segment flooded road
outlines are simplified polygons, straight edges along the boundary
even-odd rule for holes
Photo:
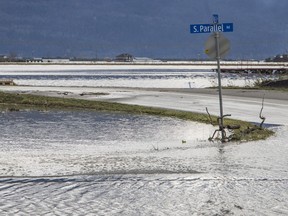
[[[286,126],[274,128],[278,135],[266,141],[227,144],[211,143],[206,140],[215,128],[206,125],[169,118],[91,112],[33,111],[3,112],[0,121],[1,136],[0,140],[1,146],[0,168],[1,172],[0,185],[0,214],[27,215],[61,215],[65,214],[86,215],[288,215],[288,187],[287,156],[288,152]]]

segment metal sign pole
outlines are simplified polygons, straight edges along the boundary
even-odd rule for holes
[[[227,54],[230,48],[230,44],[228,40],[219,33],[222,32],[233,32],[233,23],[219,23],[219,18],[218,14],[214,14],[213,17],[213,23],[211,24],[194,24],[190,25],[190,33],[194,34],[205,33],[210,33],[215,32],[208,39],[205,45],[205,53],[210,57],[214,59],[216,58],[217,60],[218,81],[219,97],[220,108],[219,127],[219,131],[221,131],[221,135],[222,137],[221,141],[224,142],[225,140],[225,135],[223,119],[223,105],[222,96],[221,77],[220,58]]]
[[[220,116],[219,129],[221,132],[221,141],[223,142],[225,137],[223,125],[223,106],[222,93],[221,76],[220,58],[220,44],[219,42],[220,34],[217,30],[214,34],[215,35],[216,53],[217,64],[218,82],[219,99],[220,109]],[[217,15],[215,16],[214,14],[214,25],[217,25],[218,23],[218,17]]]
[[[220,49],[219,42],[219,32],[215,32],[216,48],[217,63],[218,81],[218,87],[219,95],[220,113],[220,117],[219,128],[221,132],[222,138],[221,140],[224,141],[224,136],[225,138],[223,127],[223,106],[222,93],[221,76],[220,60],[219,49]]]

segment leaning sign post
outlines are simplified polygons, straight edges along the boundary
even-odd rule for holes
[[[218,83],[219,94],[220,114],[219,130],[221,131],[222,139],[223,142],[225,137],[224,133],[223,118],[223,104],[222,97],[221,76],[220,59],[224,57],[228,52],[230,48],[230,45],[229,40],[224,37],[220,32],[233,32],[233,23],[219,23],[219,17],[216,13],[214,16],[213,14],[213,23],[211,24],[194,24],[190,25],[190,31],[192,34],[205,33],[213,33],[208,39],[205,45],[205,52],[208,56],[217,60]]]

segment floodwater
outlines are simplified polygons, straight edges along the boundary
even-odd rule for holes
[[[28,71],[24,71],[21,67],[12,71],[5,71],[5,67],[0,74],[0,79],[12,79],[18,85],[41,86],[48,86],[99,87],[130,87],[153,88],[198,88],[213,87],[217,86],[217,73],[207,70],[180,70],[170,69],[162,70],[145,69],[113,70],[105,69],[107,70],[95,70],[89,71],[85,70],[75,71]],[[262,76],[251,74],[222,74],[222,86],[252,86],[257,80],[266,78],[266,76]]]
[[[274,128],[278,135],[266,141],[228,144],[212,143],[206,141],[215,128],[206,125],[169,118],[162,118],[153,116],[98,112],[28,111],[2,112],[0,120],[1,142],[0,173],[0,211],[2,215],[196,215],[288,215],[288,205],[287,138],[287,126]]]
[[[207,142],[208,138],[215,130],[212,126],[169,118],[141,115],[135,115],[116,113],[68,111],[44,111],[29,110],[17,112],[2,112],[0,120],[0,215],[144,215],[210,215],[288,215],[288,144],[288,125],[273,128],[277,134],[265,141],[242,143],[234,143],[224,144]],[[51,86],[56,88],[60,86],[93,87],[109,86],[116,87],[202,88],[217,85],[217,75],[209,71],[173,70],[104,70],[63,71],[59,65],[52,72],[48,69],[36,71],[22,66],[16,66],[6,71],[4,65],[0,74],[0,79],[13,79],[18,85]],[[249,85],[259,78],[252,75],[229,75],[223,75],[223,85]],[[186,97],[179,98],[172,94],[165,101],[175,104],[181,108]],[[273,113],[277,117],[281,112]],[[270,107],[265,107],[265,112]]]
[[[2,113],[0,123],[1,136],[0,140],[1,144],[1,176],[25,176],[82,175],[115,172],[135,172],[141,174],[142,166],[147,167],[154,172],[158,172],[157,164],[150,163],[148,158],[136,160],[134,164],[129,162],[131,155],[149,155],[158,151],[187,148],[190,146],[182,144],[182,140],[194,143],[202,142],[206,143],[214,128],[206,125],[169,118],[165,118],[143,115],[133,115],[116,113],[96,112],[42,111],[23,111],[19,112],[8,112]],[[171,167],[166,168],[161,166],[164,172],[173,171]],[[110,162],[105,159],[113,157]],[[177,169],[177,173],[182,171]],[[183,171],[188,171],[183,168]]]

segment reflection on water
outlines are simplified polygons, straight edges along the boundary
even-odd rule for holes
[[[214,128],[201,124],[168,118],[162,118],[153,116],[141,115],[133,115],[117,113],[93,112],[73,112],[51,111],[47,112],[32,111],[28,112],[13,112],[3,113],[0,122],[0,128],[2,135],[0,139],[3,157],[0,160],[8,160],[12,168],[9,169],[3,168],[1,176],[18,175],[54,175],[57,170],[57,175],[66,174],[81,174],[124,170],[130,166],[130,169],[134,170],[138,169],[137,164],[142,166],[146,163],[150,163],[148,158],[142,162],[130,156],[138,157],[138,154],[143,154],[152,151],[152,153],[158,152],[163,150],[170,151],[173,149],[190,148],[189,144],[182,144],[182,140],[194,145],[199,141],[206,143],[210,133]],[[19,160],[11,160],[12,157],[17,157]],[[49,171],[43,168],[50,165]],[[29,163],[33,160],[33,166]],[[120,158],[124,156],[129,156],[121,159]],[[134,164],[132,160],[136,160]]]
[[[51,111],[47,112],[27,111],[2,113],[0,118],[1,144],[0,159],[0,213],[15,215],[126,215],[287,215],[288,211],[288,163],[287,126],[274,129],[278,135],[266,141],[244,143],[221,144],[206,142],[214,129],[206,125],[169,118],[161,118],[153,116],[98,112],[73,112]]]

